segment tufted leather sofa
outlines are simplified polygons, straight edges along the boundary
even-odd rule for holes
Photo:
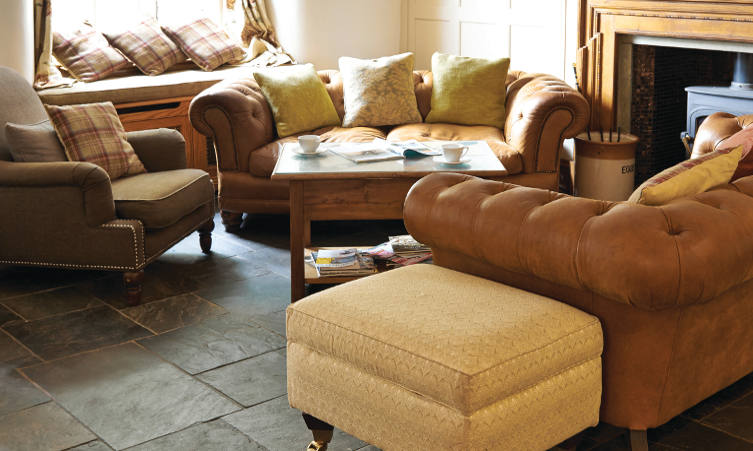
[[[721,142],[745,128],[753,126],[753,114],[741,116],[735,116],[729,113],[719,112],[713,114],[705,119],[701,127],[698,130],[694,142],[692,158],[708,153],[713,152]]]
[[[695,196],[676,200],[664,206],[655,207],[578,198],[543,190],[448,173],[427,176],[413,186],[406,200],[404,214],[406,226],[416,239],[432,247],[436,264],[555,298],[599,317],[604,332],[602,421],[636,430],[657,427],[697,403],[753,371],[753,243],[753,175]],[[750,121],[753,117],[734,118],[730,115],[714,115],[702,125],[697,135],[696,151],[703,153]]]
[[[588,104],[580,94],[562,81],[552,76],[511,71],[507,78],[506,122],[503,131],[494,127],[420,123],[384,128],[357,127],[353,128],[330,127],[313,131],[325,142],[367,142],[377,137],[395,140],[486,140],[510,173],[506,180],[511,183],[553,189],[558,187],[559,151],[563,139],[574,136],[585,128],[589,112]],[[283,143],[296,141],[296,136],[278,139],[269,106],[252,77],[224,81],[204,91],[193,99],[189,113],[194,128],[215,141],[219,180],[219,200],[226,226],[239,225],[242,212],[288,213],[288,187],[286,182],[272,181],[270,177]],[[429,71],[414,72],[415,91],[421,116],[425,118],[430,109],[433,77]],[[342,79],[338,71],[320,71],[319,75],[326,87],[341,118],[344,114]]]

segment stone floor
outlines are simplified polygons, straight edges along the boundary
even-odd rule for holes
[[[228,235],[218,223],[214,236],[213,255],[201,255],[196,234],[187,238],[147,268],[143,304],[132,308],[124,305],[119,275],[101,272],[75,272],[44,269],[0,267],[0,450],[98,450],[121,449],[144,450],[303,450],[310,437],[298,413],[287,405],[285,378],[285,342],[284,311],[289,299],[288,217],[256,216],[249,218],[240,233]],[[753,375],[691,409],[659,429],[648,432],[652,450],[753,450]],[[378,244],[390,234],[404,233],[401,222],[360,222],[314,223],[313,236],[321,244]],[[578,449],[627,450],[624,431],[602,424],[583,433]],[[330,449],[373,451],[377,449],[338,430]]]

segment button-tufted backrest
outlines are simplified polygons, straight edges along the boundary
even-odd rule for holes
[[[424,120],[431,109],[431,99],[433,83],[433,74],[429,71],[414,71],[413,74],[415,92],[419,111]],[[342,121],[344,117],[344,108],[343,87],[342,78],[338,70],[322,70],[317,73],[325,86]],[[524,73],[520,71],[510,71],[507,76],[506,85],[509,87],[511,83],[520,78]]]

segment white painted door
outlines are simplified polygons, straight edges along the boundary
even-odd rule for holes
[[[430,69],[431,54],[436,51],[478,57],[511,57],[511,69],[548,73],[569,81],[572,77],[572,64],[576,45],[577,9],[576,0],[408,0],[406,49],[416,54],[416,68],[421,69]]]

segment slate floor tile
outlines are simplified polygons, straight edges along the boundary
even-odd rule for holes
[[[277,397],[286,394],[286,356],[285,349],[281,349],[228,365],[198,375],[199,379],[209,384],[246,407],[261,403]]]
[[[6,299],[31,293],[93,280],[101,278],[110,273],[98,271],[83,271],[63,270],[52,268],[45,268],[14,266],[1,266],[0,271],[0,302]]]
[[[183,272],[173,270],[167,265],[163,265],[157,260],[146,267],[142,287],[142,297],[141,304],[143,304],[194,291],[198,288],[198,284]],[[83,285],[85,289],[90,291],[93,295],[112,306],[119,309],[128,307],[126,301],[125,290],[122,280],[122,276],[118,274],[113,274],[105,278],[89,282]]]
[[[89,293],[78,287],[73,286],[12,298],[4,301],[4,304],[27,320],[32,320],[77,310],[81,310],[97,306],[102,305],[101,301]]]
[[[0,447],[5,450],[33,450],[37,451],[66,449],[96,439],[94,435],[84,427],[74,418],[54,403],[50,402],[0,417]]]
[[[91,442],[83,444],[73,448],[66,451],[111,451],[112,449],[101,441],[100,440],[96,440]]]
[[[656,429],[649,430],[649,440],[673,448],[685,450],[711,450],[715,449],[729,451],[753,450],[753,443],[749,443],[691,420],[678,416]]]
[[[120,449],[139,444],[164,435],[181,430],[195,423],[211,420],[239,409],[236,404],[148,351],[132,343],[129,343],[30,367],[24,370],[29,377],[47,390],[57,402],[106,442],[111,447]]]
[[[266,451],[266,449],[222,420],[216,420],[211,422],[197,424],[181,431],[170,434],[131,448],[127,451],[180,451],[191,450],[214,451]]]
[[[38,362],[37,358],[33,356],[4,333],[0,331],[0,416],[40,404],[49,401],[49,397],[23,377],[15,368],[34,364]]]
[[[311,432],[307,429],[299,411],[289,407],[286,395],[272,400],[222,418],[236,428],[267,448],[271,451],[286,451],[304,449],[312,439]],[[356,450],[365,446],[364,442],[337,429],[328,449],[332,451]]]
[[[109,307],[103,306],[28,322],[15,322],[5,326],[5,330],[43,359],[48,360],[62,357],[77,353],[144,337],[152,334],[145,329],[129,320]]]
[[[247,316],[268,313],[283,310],[290,304],[290,280],[277,274],[271,273],[249,279],[210,287],[199,290],[196,294],[203,298],[223,307],[229,311],[242,316]]]
[[[196,324],[159,335],[140,340],[141,344],[189,373],[195,374],[286,346],[285,340],[278,336],[254,324],[236,320],[229,313],[217,317],[206,319]]]
[[[274,332],[282,336],[286,336],[286,315],[285,310],[280,310],[280,311],[255,315],[249,316],[248,319],[260,325],[265,328]]]
[[[701,423],[710,425],[715,428],[747,440],[753,442],[753,394],[750,394],[739,400],[733,402],[722,408],[715,413],[705,418]]]
[[[2,327],[6,324],[13,321],[21,319],[15,314],[0,304],[0,327]]]
[[[205,318],[216,316],[225,313],[224,309],[190,293],[167,298],[162,300],[123,309],[121,312],[138,323],[157,333],[165,332],[195,323]]]

